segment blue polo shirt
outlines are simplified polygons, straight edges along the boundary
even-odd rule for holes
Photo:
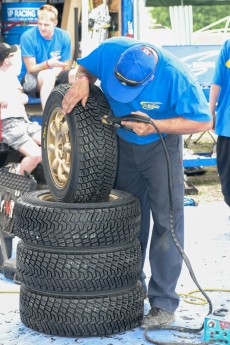
[[[53,36],[51,40],[48,40],[42,37],[39,31],[37,26],[32,28],[25,31],[21,36],[20,41],[21,53],[22,57],[35,57],[37,64],[41,63],[51,58],[53,52],[60,52],[60,57],[61,55],[60,61],[64,62],[72,59],[71,52],[71,42],[69,33],[59,28],[55,27]],[[21,72],[19,76],[20,81],[26,73],[26,66],[22,60],[22,67]]]
[[[146,42],[141,42],[141,45],[146,45],[151,47],[158,53],[158,61],[154,78],[151,82],[147,84],[138,97],[129,103],[122,103],[115,100],[109,95],[106,88],[108,77],[116,64],[121,54],[127,49],[133,45],[140,44],[139,41],[124,37],[119,37],[106,40],[95,50],[87,56],[78,60],[78,63],[83,66],[101,81],[101,87],[106,97],[115,116],[123,116],[129,114],[134,111],[141,111],[150,116],[153,120],[168,119],[182,116],[187,119],[201,122],[210,121],[211,117],[208,105],[202,90],[197,79],[189,70],[186,65],[182,63],[173,55]],[[131,143],[144,144],[160,139],[158,134],[152,134],[145,136],[137,136],[136,134],[123,129],[118,129],[117,134],[123,139]]]
[[[223,136],[230,137],[230,40],[226,40],[221,49],[219,57],[216,66],[215,72],[212,80],[213,84],[219,85],[221,88],[218,101],[216,116],[216,122],[215,131],[217,135]]]

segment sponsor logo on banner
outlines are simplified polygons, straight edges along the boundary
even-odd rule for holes
[[[14,7],[16,8],[9,8],[7,9],[8,21],[13,21],[11,22],[18,21],[32,21],[36,22],[37,21],[38,13],[38,9],[34,8],[20,8]]]

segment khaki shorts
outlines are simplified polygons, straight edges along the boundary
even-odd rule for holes
[[[37,88],[38,83],[37,82],[37,78],[40,71],[39,72],[27,73],[23,77],[21,81],[21,84],[23,88],[23,90],[26,94],[35,98],[39,98],[40,96],[40,94]],[[68,83],[68,80],[69,70],[65,70],[65,71],[60,72],[56,79],[55,86],[62,84]]]
[[[30,140],[33,135],[38,132],[41,131],[41,126],[36,122],[28,122],[23,118],[8,118],[10,119],[6,119],[2,120],[2,141],[6,143],[10,146],[16,150],[19,150],[20,147]]]

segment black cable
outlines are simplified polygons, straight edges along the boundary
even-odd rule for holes
[[[172,172],[170,159],[167,147],[164,138],[161,133],[159,129],[151,119],[148,123],[149,123],[154,127],[156,131],[159,135],[165,154],[168,172],[169,202],[169,211],[170,231],[175,245],[182,257],[189,271],[191,277],[194,282],[200,291],[206,299],[209,305],[209,311],[207,315],[211,314],[213,309],[211,300],[202,288],[198,282],[194,273],[190,262],[188,258],[180,244],[175,233],[174,226],[174,203],[173,199],[172,178]],[[155,326],[146,328],[144,334],[146,339],[150,342],[157,345],[191,345],[191,343],[166,342],[156,341],[148,336],[148,331],[161,329],[168,330],[176,330],[180,332],[191,333],[198,333],[202,331],[204,327],[204,321],[200,328],[195,329],[183,327],[166,325],[167,326]],[[212,344],[218,340],[214,339],[216,340],[214,341],[199,343],[199,345],[203,345]]]
[[[112,125],[116,128],[123,128],[130,131],[133,131],[132,127],[129,127],[121,124],[122,121],[128,121],[141,122],[151,124],[159,135],[165,154],[167,166],[168,174],[169,205],[169,220],[170,232],[175,245],[183,259],[189,271],[191,277],[194,282],[200,291],[206,299],[209,305],[209,311],[207,315],[211,314],[213,309],[211,300],[202,288],[198,282],[194,273],[191,265],[189,260],[177,238],[174,228],[174,203],[173,199],[172,176],[172,172],[170,159],[167,147],[163,136],[159,129],[150,117],[146,116],[139,115],[133,114],[129,114],[125,116],[117,117],[113,117],[112,112],[108,115],[101,116],[102,123]],[[144,334],[146,339],[150,342],[156,345],[191,345],[191,343],[165,342],[157,341],[153,339],[148,335],[148,331],[164,329],[165,330],[175,330],[180,332],[191,333],[198,333],[202,331],[204,327],[204,321],[200,328],[195,329],[183,327],[166,325],[161,325],[149,327],[146,328]],[[219,340],[215,340],[207,342],[199,343],[192,343],[192,345],[206,345],[214,343]]]

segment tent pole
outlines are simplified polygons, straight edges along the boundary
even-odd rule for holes
[[[89,44],[88,41],[89,32],[88,27],[88,21],[89,5],[88,0],[82,0],[82,15],[81,28],[82,32],[81,47],[82,57],[83,57],[87,54],[88,50],[88,49],[87,45]]]

